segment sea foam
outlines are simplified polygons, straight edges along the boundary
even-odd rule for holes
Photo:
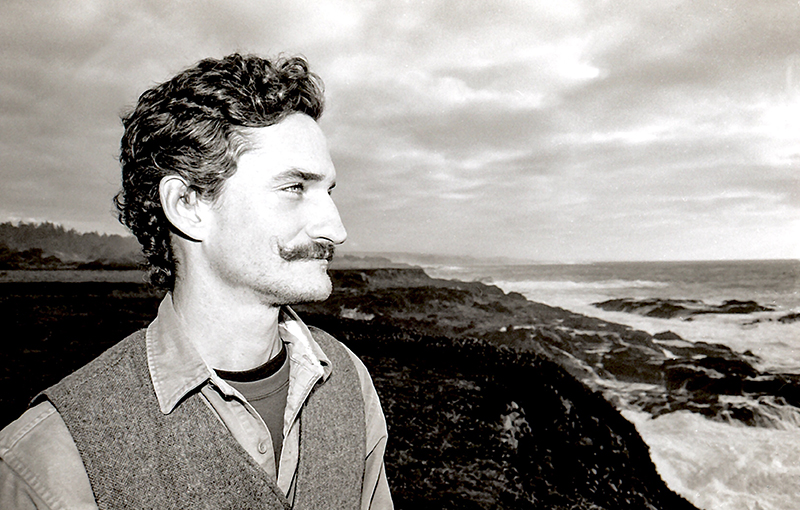
[[[750,351],[758,357],[757,369],[775,373],[800,373],[800,322],[783,323],[776,320],[800,309],[800,263],[796,261],[746,261],[740,262],[664,263],[482,267],[429,271],[434,277],[487,280],[507,292],[516,291],[533,301],[622,324],[653,334],[669,330],[688,341],[724,344],[738,352]],[[800,509],[800,433],[798,409],[772,399],[755,400],[741,396],[742,401],[733,404],[757,408],[764,421],[759,427],[748,427],[738,422],[712,421],[698,414],[682,411],[662,415],[654,419],[649,414],[631,409],[622,410],[623,415],[634,424],[651,451],[652,459],[668,486],[700,508],[710,510],[771,510]],[[773,308],[773,312],[739,315],[707,315],[694,317],[690,320],[653,318],[629,313],[604,311],[591,304],[614,298],[696,299],[711,304],[733,299],[754,301]],[[615,388],[612,381],[603,381],[606,393],[628,394],[639,390],[624,383]]]
[[[654,419],[642,412],[627,410],[622,414],[636,426],[637,430],[650,448],[652,460],[668,486],[702,509],[713,510],[779,510],[794,509],[800,507],[800,435],[797,430],[766,429],[712,421],[699,415],[684,411],[667,414]]]

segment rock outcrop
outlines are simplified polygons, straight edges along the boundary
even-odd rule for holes
[[[719,305],[711,305],[698,300],[648,299],[619,298],[593,304],[597,307],[607,311],[615,311],[633,313],[649,317],[660,318],[681,318],[690,321],[694,316],[708,314],[747,314],[774,311],[772,308],[760,305],[754,301],[728,300]]]
[[[609,401],[619,406],[632,406],[656,415],[687,409],[721,421],[736,420],[748,425],[779,426],[787,413],[800,415],[800,375],[760,373],[754,366],[757,358],[750,353],[737,353],[724,345],[688,341],[669,331],[653,335],[618,324],[529,301],[517,293],[505,293],[497,287],[483,283],[432,279],[421,268],[407,269],[376,269],[333,271],[335,292],[328,301],[305,306],[307,310],[323,314],[345,316],[357,313],[371,320],[430,335],[479,339],[522,352],[535,353],[556,363],[591,389],[602,392]],[[603,308],[651,315],[688,318],[705,313],[747,313],[772,310],[752,301],[728,301],[718,306],[707,305],[698,300],[614,300],[601,304]],[[771,412],[773,408],[781,409],[780,413]]]

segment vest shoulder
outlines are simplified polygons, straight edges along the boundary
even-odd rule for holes
[[[346,345],[323,330],[313,326],[307,326],[314,340],[331,359],[336,358],[341,362],[345,362],[352,361],[358,370],[358,365],[363,365],[360,360]]]
[[[343,344],[332,336],[323,330],[314,326],[308,325],[308,329],[311,333],[314,340],[322,346],[333,345],[343,346]]]
[[[368,370],[361,359],[348,347],[343,343],[324,331],[313,326],[308,326],[309,331],[311,332],[314,339],[329,357],[335,352],[338,357],[339,362],[348,365],[352,364],[359,379],[362,387],[362,393],[374,392],[370,375]]]
[[[120,360],[128,356],[138,347],[144,349],[145,329],[142,329],[133,333],[108,349],[96,358],[63,379],[58,383],[44,391],[43,394],[48,395],[56,389],[68,392],[95,378],[99,374],[106,372],[117,365]]]

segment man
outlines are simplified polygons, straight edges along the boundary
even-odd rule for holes
[[[43,392],[30,410],[0,433],[0,508],[232,508],[273,508],[380,509],[392,507],[383,461],[387,432],[377,395],[365,367],[348,349],[320,330],[306,327],[287,304],[326,299],[332,288],[326,269],[336,246],[347,236],[331,196],[336,176],[323,135],[316,122],[323,110],[322,85],[302,58],[264,59],[236,54],[220,60],[208,59],[144,93],[133,111],[125,117],[121,153],[123,187],[116,200],[121,220],[141,242],[153,283],[168,290],[155,319],[147,329],[134,333],[85,367]]]

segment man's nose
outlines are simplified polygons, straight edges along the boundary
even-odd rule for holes
[[[330,195],[326,194],[324,198],[314,214],[309,231],[309,236],[316,240],[326,240],[335,245],[343,244],[347,237],[347,233],[340,216],[338,209]]]

